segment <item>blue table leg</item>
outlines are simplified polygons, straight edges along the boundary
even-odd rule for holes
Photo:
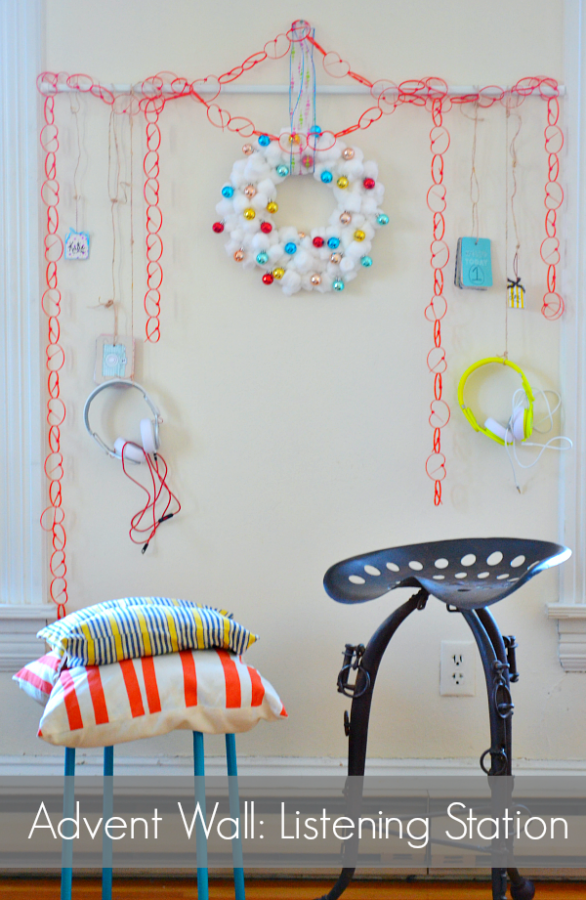
[[[243,859],[242,841],[240,830],[240,817],[239,796],[237,776],[237,763],[235,734],[226,734],[225,739],[226,745],[227,767],[229,779],[229,794],[230,816],[238,822],[238,837],[232,841],[232,852],[233,856],[235,895],[236,900],[245,900],[245,893]]]
[[[198,818],[196,824],[197,872],[198,900],[209,900],[207,841],[202,821]],[[193,731],[195,790],[195,799],[201,810],[201,815],[205,822],[206,812],[205,782],[204,743],[202,733]]]
[[[113,781],[114,747],[104,747],[104,754],[103,773],[104,777],[103,790],[103,826],[113,815]],[[112,840],[104,830],[102,841],[102,900],[112,900],[112,891],[113,875],[112,864],[113,860],[112,845]]]
[[[65,754],[63,814],[64,818],[73,818],[75,811],[75,796],[74,785],[75,763],[75,748],[65,748]],[[61,900],[71,900],[72,894],[72,871],[73,849],[73,840],[64,840],[62,846],[61,894]],[[63,833],[67,835],[73,835],[73,821],[63,826]]]

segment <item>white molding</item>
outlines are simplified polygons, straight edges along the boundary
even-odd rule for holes
[[[0,4],[0,79],[5,88],[0,94],[0,266],[0,310],[3,326],[0,332],[0,358],[4,360],[0,372],[0,494],[2,498],[2,520],[0,524],[0,603],[20,606],[41,603],[43,596],[43,537],[39,522],[43,493],[42,466],[42,422],[40,406],[40,312],[39,269],[38,118],[39,99],[36,89],[36,78],[41,66],[41,0],[3,0]]]
[[[0,605],[0,672],[15,672],[28,662],[40,656],[44,650],[44,645],[36,637],[37,632],[56,618],[56,606],[46,604],[24,607]]]
[[[240,776],[261,777],[322,777],[346,774],[348,761],[344,758],[262,757],[238,757],[238,771]],[[477,759],[450,759],[373,759],[367,761],[366,774],[374,776],[468,776],[482,773]],[[193,760],[189,757],[158,757],[124,756],[117,754],[115,758],[115,774],[146,777],[158,775],[193,777]],[[13,776],[63,775],[63,753],[49,756],[0,756],[0,777]],[[563,775],[567,776],[586,775],[586,760],[532,760],[520,759],[513,762],[514,774],[540,776]],[[96,776],[101,774],[104,767],[100,750],[78,751],[76,755],[76,772],[80,775]],[[226,763],[224,756],[206,757],[206,776],[226,775]]]

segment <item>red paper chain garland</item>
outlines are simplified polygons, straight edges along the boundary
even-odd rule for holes
[[[62,296],[58,283],[58,263],[63,255],[63,240],[58,234],[59,220],[58,208],[59,200],[59,183],[57,179],[56,154],[59,147],[59,134],[54,112],[54,95],[48,95],[44,104],[44,123],[40,135],[41,145],[45,153],[44,168],[45,179],[41,188],[41,198],[47,210],[46,229],[44,240],[45,274],[45,288],[42,298],[42,308],[48,319],[48,334],[46,352],[46,367],[48,371],[47,436],[49,450],[43,467],[49,484],[49,505],[41,514],[41,526],[50,533],[52,550],[49,562],[50,578],[49,593],[52,600],[57,606],[58,619],[65,615],[65,606],[68,600],[67,585],[66,542],[65,519],[62,501],[63,455],[61,451],[61,428],[66,416],[65,404],[60,396],[60,372],[64,364],[64,352],[60,342],[60,317]]]
[[[560,318],[564,310],[564,302],[557,289],[557,266],[560,261],[559,240],[557,236],[557,211],[563,202],[564,192],[559,180],[560,163],[559,154],[564,144],[564,137],[559,124],[559,103],[557,97],[553,97],[548,100],[547,109],[547,124],[544,132],[546,152],[548,156],[548,178],[546,183],[544,204],[546,208],[545,225],[546,236],[540,247],[541,258],[547,266],[547,290],[543,297],[542,314],[549,320]]]
[[[161,142],[161,134],[158,122],[160,114],[164,107],[164,99],[157,97],[146,101],[143,106],[146,123],[146,151],[143,166],[145,176],[144,193],[146,204],[146,263],[147,288],[144,299],[144,307],[147,317],[145,329],[147,342],[157,343],[160,338],[160,290],[163,278],[161,260],[163,252],[163,245],[160,233],[162,225],[162,214],[159,204],[160,184],[159,186],[160,161],[159,150]]]

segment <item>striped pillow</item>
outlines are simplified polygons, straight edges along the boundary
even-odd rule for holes
[[[163,734],[179,728],[209,733],[238,733],[248,731],[262,719],[274,721],[288,716],[281,701],[271,684],[255,669],[245,664],[240,657],[223,650],[185,651],[162,656],[123,661],[105,666],[77,667],[62,671],[45,708],[39,727],[39,736],[51,744],[73,747],[100,747]]]
[[[166,654],[188,649],[224,648],[239,654],[249,648],[258,638],[232,619],[209,607],[163,598],[126,598],[119,601],[109,601],[73,613],[43,628],[37,635],[55,649],[60,649],[66,654],[69,668],[80,665],[107,665],[121,660]]]
[[[13,676],[13,680],[17,682],[20,688],[42,705],[46,704],[56,682],[64,661],[63,651],[54,650],[34,661],[29,663]]]

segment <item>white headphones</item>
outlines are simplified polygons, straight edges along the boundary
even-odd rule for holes
[[[112,379],[101,384],[91,392],[86,401],[84,408],[84,423],[89,434],[106,453],[113,458],[122,459],[122,451],[124,447],[124,458],[137,463],[145,462],[145,454],[155,454],[160,445],[159,438],[159,425],[161,420],[159,411],[143,387],[135,382],[127,379]],[[109,447],[101,437],[91,428],[89,420],[89,409],[95,397],[104,390],[113,387],[130,387],[139,390],[142,394],[153,415],[153,419],[145,418],[140,421],[140,428],[142,447],[121,437],[116,438],[113,447]]]

